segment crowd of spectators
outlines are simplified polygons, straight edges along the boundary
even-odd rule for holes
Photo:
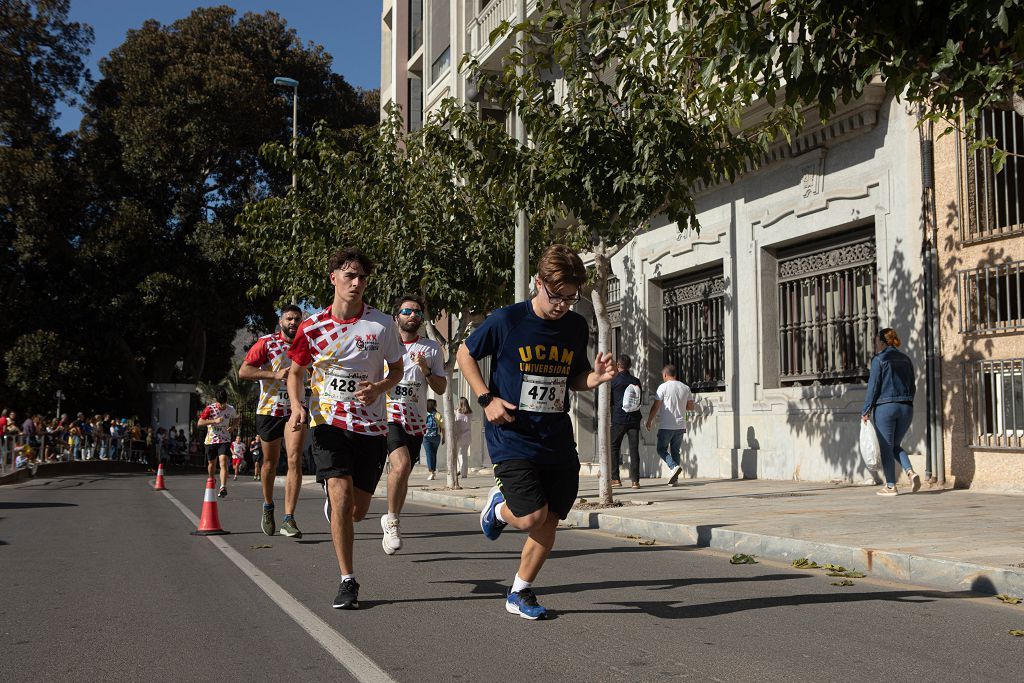
[[[89,417],[80,412],[74,418],[65,413],[59,417],[45,417],[39,414],[22,416],[13,410],[3,409],[0,413],[0,453],[17,468],[26,467],[33,469],[40,462],[104,460],[119,460],[142,463],[169,462],[184,464],[196,449],[196,444],[190,444],[186,428],[161,428],[143,427],[137,418],[116,417],[106,414]]]

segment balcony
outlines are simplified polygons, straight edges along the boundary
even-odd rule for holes
[[[469,38],[469,52],[478,59],[485,68],[496,69],[500,67],[501,60],[511,47],[513,38],[511,30],[491,44],[488,37],[503,21],[516,22],[519,0],[492,0],[467,22],[466,31]],[[536,3],[531,0],[527,0],[527,8],[528,16],[533,17],[537,14]]]

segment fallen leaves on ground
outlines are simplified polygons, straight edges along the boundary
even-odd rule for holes
[[[827,573],[827,576],[832,577],[859,578],[865,578],[866,575],[862,573],[854,570],[838,572],[840,571],[831,571]]]
[[[756,564],[757,562],[753,555],[744,554],[740,554],[738,553],[733,555],[730,559],[730,563],[735,565],[738,564]]]
[[[817,563],[806,558],[800,558],[792,562],[792,567],[800,569],[813,569],[822,568]]]
[[[836,586],[851,586],[855,585],[853,581],[846,579],[838,582],[832,582],[831,585]]]
[[[263,544],[259,545],[254,545],[250,546],[253,550],[260,549],[270,549],[274,546],[267,544]]]
[[[838,572],[840,573],[850,571],[843,566],[830,563],[826,563],[820,568],[833,572]]]
[[[1014,629],[1013,630],[1009,630],[1009,634],[1013,636],[1020,637],[1024,637],[1024,630]]]
[[[653,539],[646,539],[648,540],[643,540],[639,541],[639,545],[650,546],[655,544],[655,540]]]
[[[1005,604],[1019,604],[1023,601],[1021,598],[1013,596],[1006,594],[1001,594],[994,596]]]

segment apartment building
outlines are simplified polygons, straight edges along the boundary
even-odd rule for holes
[[[1020,186],[1016,159],[1024,137],[1017,118],[1002,139],[1013,160],[997,175],[971,160],[964,142],[948,136],[936,142],[935,190],[924,166],[916,111],[890,97],[876,83],[859,100],[841,108],[827,125],[811,123],[790,142],[775,146],[758,169],[731,184],[705,188],[698,197],[700,232],[681,232],[675,224],[655,224],[614,258],[609,302],[613,323],[612,351],[629,353],[650,397],[664,363],[673,363],[700,398],[685,454],[686,476],[860,482],[874,478],[860,459],[857,438],[875,332],[886,325],[897,329],[919,373],[912,429],[904,442],[917,471],[978,487],[1022,488],[1022,340]],[[509,35],[489,43],[491,31],[522,10],[519,0],[385,0],[382,21],[387,78],[382,80],[382,101],[409,103],[407,125],[412,129],[447,95],[465,102],[465,87],[455,68],[467,51],[496,70],[513,42]],[[941,335],[941,381],[931,385],[941,410],[928,403],[929,291],[922,255],[934,218],[931,196],[938,207]],[[580,395],[572,409],[582,461],[594,461],[596,421],[592,395]],[[642,477],[660,476],[663,466],[654,452],[653,435],[643,434]],[[483,100],[480,115],[501,119],[506,115]],[[457,380],[454,391],[470,394]],[[593,316],[585,301],[579,312]]]
[[[976,488],[1024,491],[1024,206],[1024,118],[1011,111],[988,110],[973,127],[935,140],[936,225],[941,272],[941,330],[944,443],[949,470],[958,485]],[[1007,153],[1005,164],[997,173],[990,164],[994,149]],[[973,149],[972,142],[983,139],[994,139],[996,148]]]

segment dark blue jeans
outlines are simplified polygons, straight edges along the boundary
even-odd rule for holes
[[[669,468],[670,474],[675,468],[681,464],[680,453],[685,429],[658,429],[657,436],[656,452]]]
[[[423,447],[425,452],[427,468],[429,472],[433,472],[437,470],[436,463],[437,454],[440,443],[440,435],[436,436],[425,436],[423,439]]]
[[[896,478],[895,467],[897,459],[905,471],[911,470],[911,464],[907,453],[900,443],[909,429],[912,420],[913,410],[912,405],[908,403],[883,403],[875,406],[873,412],[874,424],[880,447],[882,464],[887,485],[891,486],[895,485]]]

